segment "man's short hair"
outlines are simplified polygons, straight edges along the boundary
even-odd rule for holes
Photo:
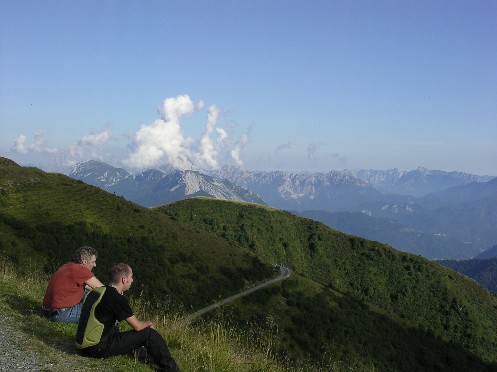
[[[110,269],[109,274],[109,283],[112,284],[118,284],[120,280],[122,277],[126,277],[130,274],[131,270],[130,266],[124,263],[117,263]]]
[[[79,248],[78,248],[75,253],[73,257],[73,262],[81,264],[83,263],[83,259],[85,259],[90,262],[92,256],[94,255],[96,258],[98,255],[97,251],[95,248],[87,246],[83,246]]]

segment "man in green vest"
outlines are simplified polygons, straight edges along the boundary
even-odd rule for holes
[[[82,350],[83,355],[99,358],[103,358],[116,355],[127,354],[144,346],[153,359],[158,365],[160,371],[179,371],[177,366],[169,351],[166,343],[162,337],[154,328],[152,322],[139,320],[133,313],[128,301],[122,294],[129,289],[133,281],[133,273],[130,266],[120,262],[111,268],[109,278],[109,285],[90,292],[85,299],[76,335],[76,346]],[[117,322],[124,320],[134,329],[126,332],[120,332],[116,326]]]

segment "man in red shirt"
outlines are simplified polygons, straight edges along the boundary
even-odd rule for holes
[[[69,323],[78,323],[81,314],[82,302],[84,295],[86,286],[93,288],[104,286],[91,272],[96,265],[97,252],[95,248],[84,246],[77,249],[72,262],[67,263],[60,267],[52,276],[49,282],[44,298],[42,307],[43,313],[46,316],[52,321],[57,321]]]

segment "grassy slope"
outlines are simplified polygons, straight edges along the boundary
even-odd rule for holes
[[[15,324],[27,324],[19,330],[24,336],[26,348],[35,348],[42,362],[57,365],[52,370],[93,370],[101,365],[104,370],[141,370],[146,367],[124,357],[102,362],[81,359],[75,352],[73,345],[74,326],[51,323],[40,317],[38,311],[49,276],[58,265],[69,259],[76,247],[85,244],[97,247],[100,255],[96,272],[103,279],[106,269],[115,261],[129,262],[134,267],[135,283],[128,293],[139,318],[151,319],[169,343],[173,354],[184,371],[279,371],[288,370],[273,359],[266,349],[262,352],[247,346],[251,341],[234,329],[215,322],[203,323],[177,328],[176,323],[186,307],[192,311],[191,305],[200,306],[239,291],[245,286],[277,274],[273,267],[264,265],[248,250],[230,244],[214,235],[178,222],[173,222],[165,216],[61,175],[45,173],[37,169],[20,167],[6,158],[0,158],[0,307],[3,314],[9,314]],[[265,343],[263,334],[257,343]]]
[[[288,265],[296,272],[320,284],[328,289],[307,302],[315,301],[330,309],[327,316],[309,308],[307,316],[322,317],[345,317],[343,313],[333,311],[338,305],[340,294],[345,294],[348,302],[358,301],[366,304],[379,316],[368,314],[377,320],[387,318],[390,329],[399,329],[398,335],[381,334],[395,344],[409,346],[401,341],[411,335],[416,344],[431,339],[434,349],[441,351],[445,341],[448,350],[455,344],[487,361],[497,362],[497,341],[494,329],[497,322],[497,301],[495,297],[477,285],[474,281],[420,257],[400,252],[382,244],[344,234],[311,220],[299,218],[283,211],[247,204],[205,199],[196,199],[177,202],[157,209],[179,221],[189,222],[213,232],[229,241],[249,248],[267,262],[282,262]],[[352,329],[363,320],[358,311],[350,322]],[[295,295],[285,293],[286,298],[300,311]],[[373,337],[367,340],[373,349],[375,341]],[[334,335],[323,335],[324,340],[334,339]],[[303,311],[300,317],[300,323],[306,318]],[[302,309],[306,308],[305,301],[301,301]],[[303,342],[310,342],[311,335]],[[283,308],[282,314],[290,310]],[[360,326],[357,331],[367,329]],[[386,332],[389,327],[381,327]],[[320,324],[321,329],[327,325]]]
[[[227,296],[242,289],[247,282],[259,281],[274,274],[274,268],[263,264],[247,249],[232,245],[216,236],[186,224],[171,221],[168,217],[59,174],[47,174],[35,168],[20,167],[6,159],[0,159],[0,252],[22,268],[29,264],[44,268],[49,274],[59,265],[69,259],[76,248],[81,245],[93,245],[99,250],[99,257],[96,274],[105,281],[107,269],[115,262],[123,261],[131,264],[137,277],[144,286],[135,288],[135,293],[142,292],[160,298],[171,297],[179,304],[188,308],[201,306],[221,296]]]
[[[46,281],[40,281],[40,275],[18,275],[8,263],[0,258],[0,310],[5,321],[1,324],[2,333],[8,333],[10,337],[20,341],[16,343],[12,343],[11,347],[20,349],[38,362],[40,370],[60,371],[61,372],[70,370],[77,371],[151,371],[147,366],[129,357],[120,357],[112,359],[102,360],[81,357],[76,351],[74,344],[74,336],[77,326],[73,324],[52,323],[39,315],[39,299],[43,294]],[[13,371],[16,366],[12,366]]]
[[[129,262],[137,275],[135,295],[145,293],[169,297],[186,306],[201,304],[237,291],[248,281],[256,281],[273,274],[269,268],[258,261],[255,254],[267,263],[281,262],[289,264],[301,275],[239,301],[233,309],[236,320],[248,320],[258,324],[263,320],[270,339],[275,338],[274,345],[256,338],[256,344],[270,356],[272,348],[289,351],[294,358],[324,361],[324,370],[356,368],[362,370],[446,369],[453,366],[481,370],[485,367],[479,359],[495,361],[495,341],[488,330],[496,320],[488,312],[494,308],[493,297],[444,270],[440,273],[425,260],[396,252],[380,244],[344,235],[319,224],[278,211],[249,204],[197,200],[172,205],[165,209],[149,210],[61,175],[47,174],[33,168],[23,168],[0,158],[0,254],[8,259],[21,275],[43,267],[50,273],[55,266],[65,261],[77,246],[84,244],[96,246],[100,253],[97,270],[99,277],[114,260]],[[185,345],[205,340],[196,350],[183,349],[179,356],[195,370],[216,370],[215,363],[221,363],[227,348],[218,348],[218,336],[226,331],[216,326],[207,338],[196,335],[180,344]],[[459,294],[472,289],[480,300],[481,311],[473,301]],[[229,362],[226,370],[274,370],[278,367],[240,369],[240,364]],[[160,319],[162,309],[154,305],[154,310]],[[240,348],[238,354],[249,355],[249,351]],[[204,332],[200,326],[187,332]],[[220,234],[222,239],[198,227]],[[429,321],[431,313],[435,315],[433,326]],[[254,358],[242,361],[250,366]],[[243,339],[251,342],[255,338],[248,336]],[[447,306],[439,308],[443,298]],[[226,336],[235,338],[236,331]]]
[[[9,337],[18,341],[11,344],[12,348],[20,349],[19,355],[23,358],[24,352],[32,359],[36,359],[40,371],[134,371],[138,372],[154,370],[130,355],[119,356],[106,359],[93,359],[80,356],[74,346],[74,334],[77,326],[72,324],[53,323],[39,315],[40,299],[45,289],[48,276],[42,276],[37,272],[19,274],[10,263],[0,258],[0,310],[3,321],[0,325],[2,334],[9,333]],[[203,322],[193,327],[189,325],[179,326],[177,314],[163,311],[157,304],[136,297],[131,299],[131,304],[138,318],[152,320],[156,329],[162,334],[182,371],[213,372],[225,371],[250,372],[258,371],[263,372],[297,371],[297,369],[285,367],[272,357],[270,349],[260,350],[253,347],[247,347],[254,339],[249,340],[235,328],[227,327],[218,322]],[[268,345],[266,335],[258,335],[254,344]],[[11,369],[16,370],[24,363],[20,360]],[[122,329],[130,329],[125,322]]]

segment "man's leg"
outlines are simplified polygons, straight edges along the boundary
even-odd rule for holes
[[[137,349],[141,346],[145,347],[154,360],[158,365],[160,371],[180,371],[170,353],[166,343],[160,334],[155,330],[151,328],[146,328],[138,332],[134,331],[118,332],[111,337],[107,344],[105,354],[101,357],[107,357],[129,353]]]

